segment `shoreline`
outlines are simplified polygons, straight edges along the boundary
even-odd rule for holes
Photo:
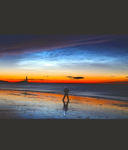
[[[119,101],[128,102],[128,98],[127,97],[120,97],[120,99],[118,95],[118,97],[116,96],[99,95],[87,95],[89,94],[85,95],[81,94],[76,94],[75,92],[71,93],[73,92],[69,92],[69,96],[73,96],[84,97],[92,98],[103,99],[112,100]],[[38,92],[42,93],[57,94],[64,95],[64,93],[59,91],[55,91],[51,90],[53,91],[47,90],[32,90],[18,89],[13,89],[7,88],[9,89],[5,88],[6,89],[2,88],[4,89],[0,89],[0,91],[5,90],[6,91],[10,90],[11,91],[18,91],[33,92]],[[92,94],[91,91],[90,93]],[[88,91],[87,93],[89,93]],[[123,98],[123,100],[121,99]],[[113,98],[114,97],[116,98]]]
[[[43,92],[39,92],[27,90],[0,90],[0,119],[128,119],[128,102],[122,101],[112,100],[97,98],[86,97],[73,95],[69,95],[69,100],[68,109],[66,112],[64,109],[64,104],[62,100],[63,96],[63,94],[52,93],[50,92],[47,93]],[[65,102],[68,101],[66,97]]]

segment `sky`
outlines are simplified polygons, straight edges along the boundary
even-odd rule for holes
[[[54,83],[128,83],[128,35],[0,35],[0,80],[4,81],[15,82],[23,81],[28,76],[28,82]]]

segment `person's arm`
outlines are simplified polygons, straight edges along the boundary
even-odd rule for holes
[[[63,92],[65,93],[65,88]]]

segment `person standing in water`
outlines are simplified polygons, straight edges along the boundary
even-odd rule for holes
[[[69,104],[69,96],[68,98],[69,89],[65,86],[64,92],[63,103],[66,96],[67,96],[68,102]]]

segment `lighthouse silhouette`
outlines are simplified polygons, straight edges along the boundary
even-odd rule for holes
[[[26,75],[26,80],[25,80],[22,82],[28,83],[28,79]]]
[[[28,82],[27,75],[26,77],[26,82]]]
[[[26,75],[26,79],[22,81],[19,82],[21,83],[28,83],[28,79]]]

